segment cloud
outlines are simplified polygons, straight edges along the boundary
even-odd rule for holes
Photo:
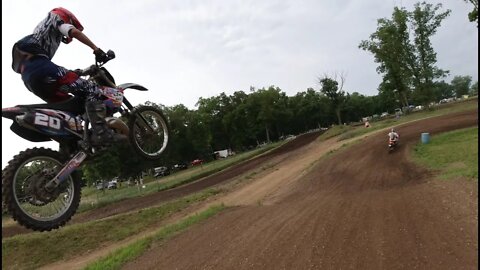
[[[66,2],[59,0],[52,0],[47,7],[44,2],[32,0],[2,1],[2,107],[23,103],[38,103],[42,101],[26,90],[19,76],[10,69],[11,45],[32,30],[52,7],[63,6],[74,12],[85,27],[85,33],[102,49],[113,49],[118,57],[106,66],[119,82],[137,82],[149,88],[149,92],[127,91],[127,96],[134,105],[148,100],[170,106],[181,104],[193,108],[200,97],[211,97],[223,92],[230,94],[238,90],[248,91],[250,86],[258,88],[276,85],[291,96],[310,87],[318,88],[317,77],[325,73],[343,71],[347,73],[345,89],[350,92],[356,91],[373,96],[382,77],[376,71],[373,55],[358,48],[358,44],[376,30],[378,18],[391,16],[394,6],[404,4],[410,10],[415,1],[353,0],[344,1],[292,0],[214,0],[166,1],[144,0],[140,1],[116,0]],[[468,21],[467,16],[472,7],[463,1],[447,1],[443,6],[452,10],[452,14],[444,22],[432,40],[438,59],[438,67],[450,70],[453,75],[470,75],[478,81],[478,30],[475,24]],[[93,63],[93,55],[90,49],[75,41],[68,46],[62,44],[53,61],[68,68],[83,68]],[[3,145],[7,142],[26,142],[9,131],[9,121],[2,121]],[[7,159],[20,149],[12,148],[1,155]]]

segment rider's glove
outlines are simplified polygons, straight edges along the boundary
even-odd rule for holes
[[[100,63],[104,63],[108,61],[109,60],[107,54],[102,50],[99,48],[98,48],[94,51],[96,62]]]
[[[84,75],[82,70],[80,69],[76,69],[72,71],[77,74],[79,76],[83,76]]]

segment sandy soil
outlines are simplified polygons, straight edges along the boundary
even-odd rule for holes
[[[449,181],[437,181],[432,173],[411,163],[407,158],[411,145],[420,139],[420,133],[427,132],[433,135],[443,131],[478,125],[478,116],[476,111],[434,118],[405,125],[398,128],[401,138],[401,145],[392,153],[386,153],[386,134],[371,135],[363,141],[313,164],[325,150],[315,146],[317,142],[308,145],[300,151],[294,151],[284,165],[272,169],[261,177],[223,199],[229,205],[237,205],[201,224],[196,225],[168,242],[153,248],[136,260],[126,265],[123,269],[477,269],[478,259],[478,182],[461,179]]]

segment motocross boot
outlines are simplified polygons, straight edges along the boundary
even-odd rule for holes
[[[120,134],[116,134],[112,129],[108,128],[105,118],[106,116],[106,108],[104,103],[100,101],[86,101],[86,112],[92,126],[92,133],[90,139],[91,144],[94,146],[105,146],[118,141],[126,139],[126,136]]]

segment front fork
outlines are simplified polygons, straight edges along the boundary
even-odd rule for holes
[[[45,185],[45,189],[49,192],[51,192],[56,189],[59,185],[65,181],[72,172],[80,166],[82,162],[86,159],[87,155],[86,150],[87,150],[87,146],[80,143],[80,145],[84,150],[79,151],[61,170],[58,174]],[[89,122],[88,118],[85,114],[83,119],[86,119],[84,123],[83,134],[83,141],[88,140],[88,128]]]
[[[51,192],[67,179],[74,170],[78,168],[85,159],[86,159],[87,155],[84,151],[80,151],[66,164],[56,176],[45,185],[45,189],[49,192]]]

